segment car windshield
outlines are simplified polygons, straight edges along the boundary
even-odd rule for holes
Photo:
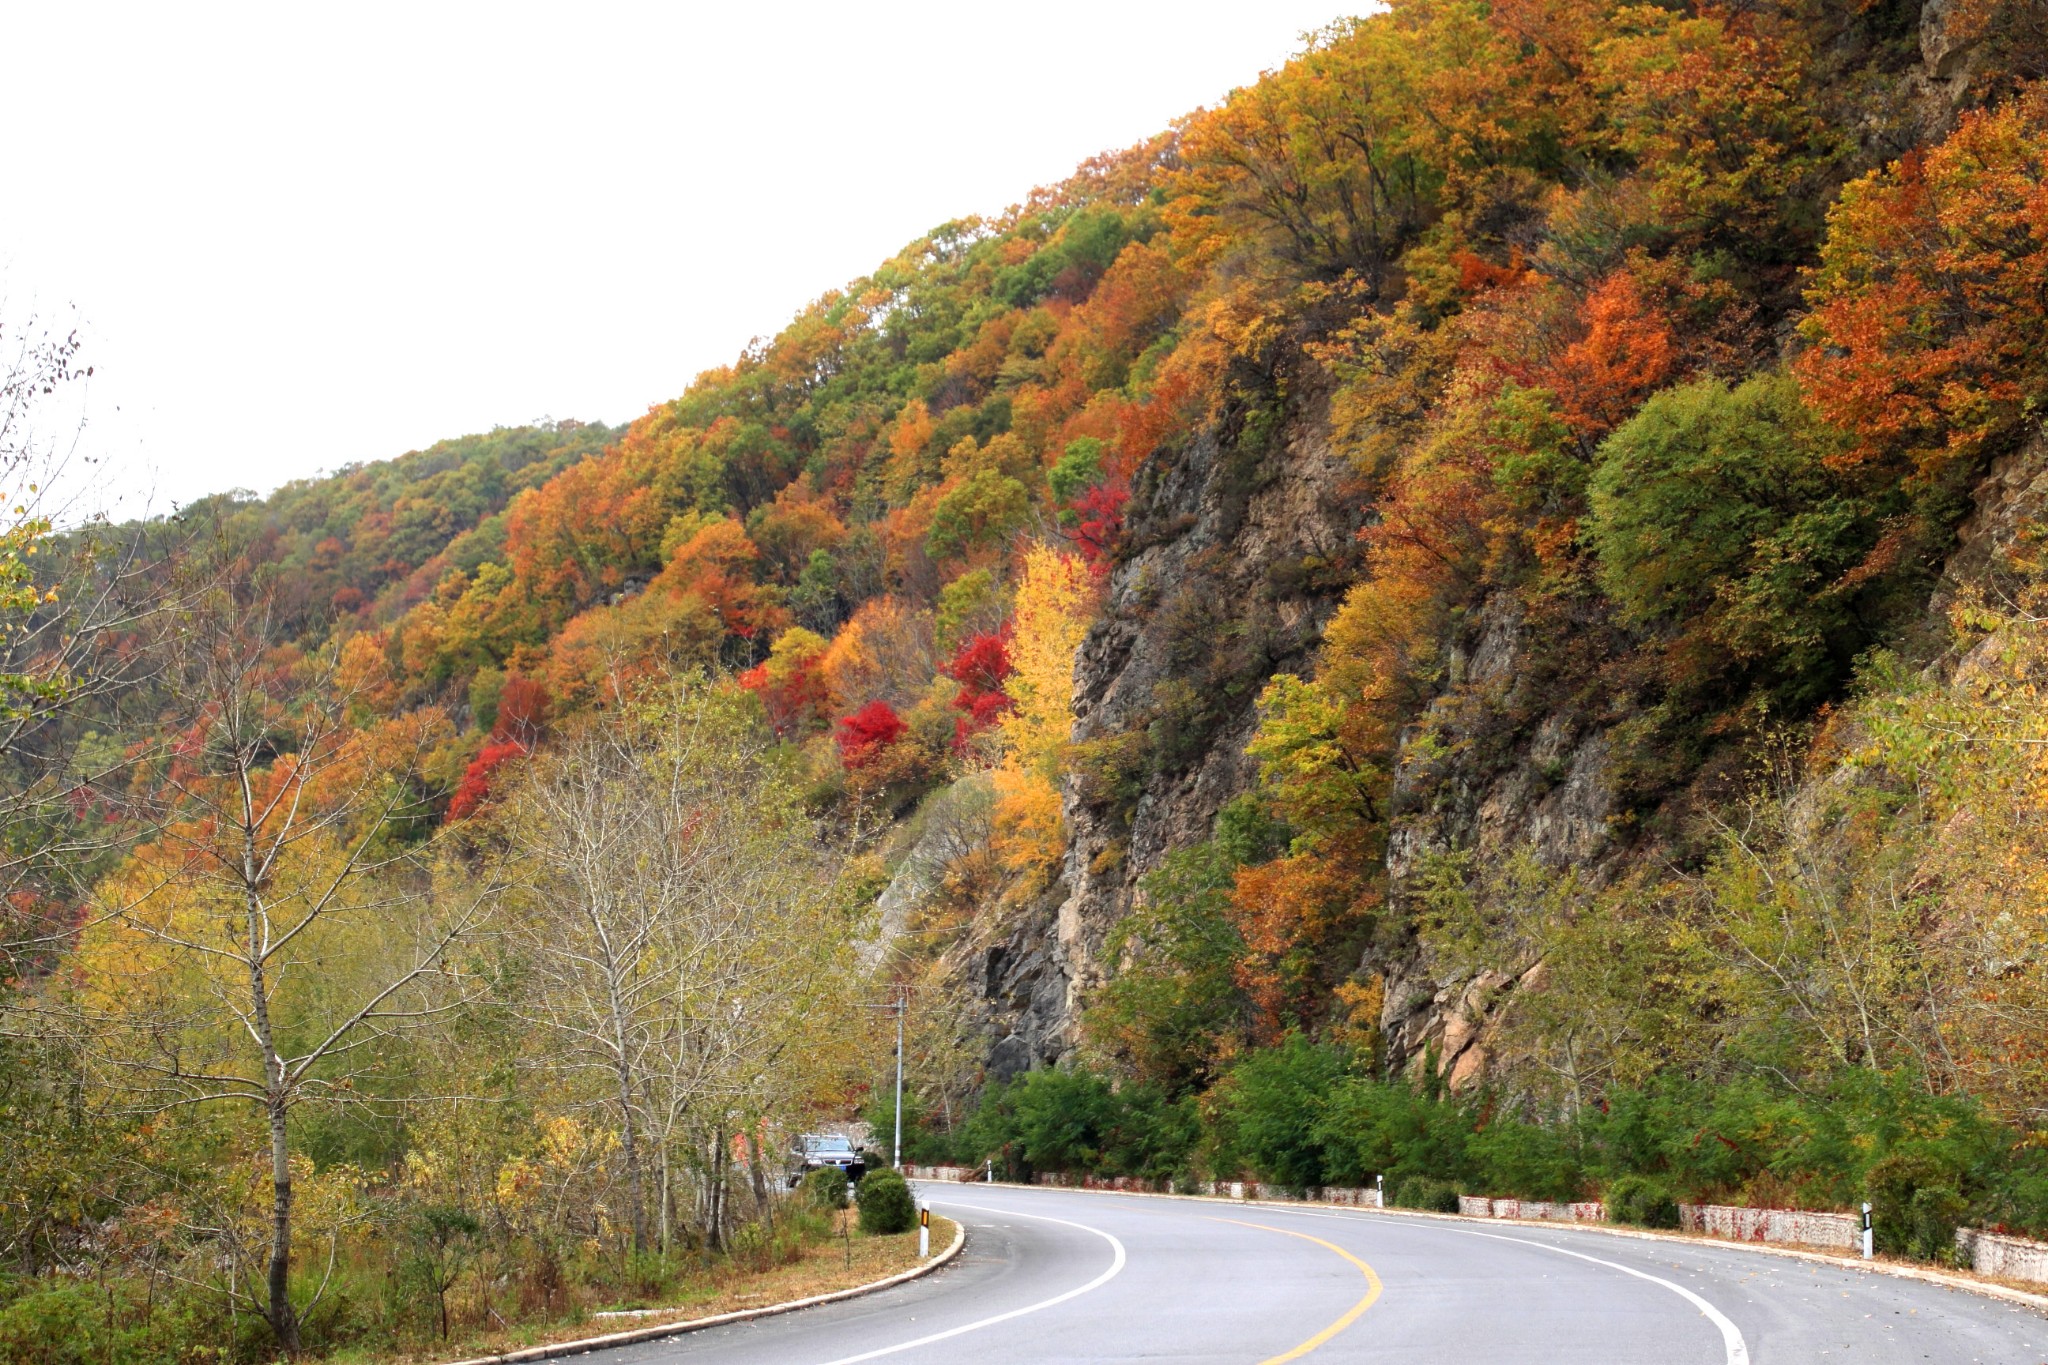
[[[843,1137],[832,1136],[808,1137],[804,1142],[808,1150],[817,1153],[851,1153],[853,1149],[851,1143]]]

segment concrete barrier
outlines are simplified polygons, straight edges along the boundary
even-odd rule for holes
[[[984,1168],[945,1165],[937,1166],[921,1166],[905,1164],[901,1169],[906,1178],[926,1180],[937,1182],[965,1182],[982,1180],[984,1175]]]
[[[1767,1208],[1679,1204],[1681,1229],[1737,1241],[1833,1248],[1856,1252],[1861,1250],[1861,1220],[1858,1214]]]
[[[1605,1204],[1595,1201],[1561,1202],[1466,1196],[1459,1196],[1459,1213],[1474,1217],[1586,1223],[1606,1222]]]
[[[1955,1237],[1965,1263],[1978,1273],[2001,1278],[2048,1284],[2048,1243],[1981,1230],[1959,1229]]]

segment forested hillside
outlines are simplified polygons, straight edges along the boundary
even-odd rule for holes
[[[996,216],[947,222],[622,430],[567,422],[471,437],[150,525],[64,538],[25,518],[0,573],[28,627],[61,615],[40,577],[117,585],[138,543],[169,597],[92,623],[93,667],[17,648],[14,695],[48,698],[17,744],[15,937],[0,1247],[23,1276],[0,1330],[20,1332],[52,1269],[182,1266],[186,1308],[322,1345],[427,1330],[397,1308],[303,1306],[338,1244],[359,1267],[516,1263],[522,1311],[556,1312],[562,1278],[624,1284],[641,1256],[730,1241],[746,1139],[860,1105],[881,1061],[865,1016],[822,1049],[801,1015],[910,993],[913,1151],[1030,1168],[1347,1183],[1379,1172],[1555,1198],[1638,1177],[1678,1195],[1838,1205],[1877,1185],[1941,1217],[2048,1230],[2048,764],[2041,529],[2048,490],[2048,10],[2030,0],[1615,5],[1593,0],[1405,0],[1313,35],[1287,66]],[[209,1080],[255,1026],[220,974],[249,973],[266,848],[297,871],[298,923],[326,925],[295,965],[304,1053],[262,1043],[232,1080]],[[300,1172],[315,1249],[279,1252],[257,1159]],[[346,996],[406,1006],[363,1055]],[[196,926],[223,903],[245,918],[217,942]],[[712,1039],[713,1001],[759,1009]],[[270,1288],[219,1288],[207,1255]],[[460,1311],[498,1312],[480,1269]]]

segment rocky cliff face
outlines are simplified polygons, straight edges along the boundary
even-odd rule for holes
[[[1327,397],[1314,378],[1284,374],[1268,386],[1266,401],[1234,408],[1188,448],[1147,466],[1127,508],[1127,556],[1108,582],[1105,609],[1077,657],[1074,741],[1081,754],[1063,797],[1070,842],[1057,885],[954,963],[981,998],[996,1078],[1055,1062],[1077,1044],[1081,1015],[1104,976],[1103,943],[1167,853],[1207,837],[1219,808],[1254,784],[1256,767],[1245,756],[1263,683],[1277,672],[1311,673],[1324,628],[1361,570],[1358,536],[1371,502],[1358,472],[1332,442]],[[1428,730],[1430,745],[1404,749],[1390,803],[1386,884],[1390,925],[1411,921],[1417,880],[1434,854],[1469,850],[1481,864],[1525,849],[1549,867],[1574,868],[1596,885],[1660,850],[1658,833],[1646,833],[1614,729],[1618,718],[1602,670],[1623,647],[1603,619],[1529,622],[1509,596],[1476,603],[1447,627],[1442,683],[1406,739]],[[1386,980],[1381,1031],[1394,1066],[1432,1056],[1457,1083],[1485,1070],[1490,1022],[1501,1002],[1533,977],[1439,980],[1399,929],[1381,933],[1365,966]],[[2048,508],[2048,461],[2039,442],[1990,471],[1925,616],[1932,642],[1957,591],[1993,578]],[[1973,52],[1949,33],[1947,0],[1932,0],[1921,10],[1918,63],[1896,75],[1894,122],[1928,138],[1952,125],[1970,87]],[[1711,801],[1729,793],[1728,774],[1698,773],[1685,801]]]
[[[1332,448],[1319,395],[1298,398],[1265,438],[1244,421],[1225,421],[1135,489],[1130,529],[1139,549],[1112,574],[1105,609],[1077,658],[1075,742],[1098,750],[1064,793],[1070,843],[1059,882],[960,965],[982,998],[996,1079],[1057,1061],[1077,1044],[1081,1015],[1104,974],[1103,939],[1142,894],[1140,882],[1169,852],[1207,837],[1220,807],[1252,786],[1257,773],[1243,752],[1257,725],[1256,700],[1275,672],[1311,672],[1323,630],[1357,571],[1356,547],[1366,502],[1350,464]],[[1625,823],[1604,699],[1582,649],[1577,679],[1562,678],[1555,623],[1533,628],[1509,599],[1492,599],[1453,625],[1443,683],[1408,738],[1428,728],[1434,758],[1401,762],[1390,808],[1387,880],[1391,924],[1411,918],[1416,880],[1432,854],[1468,849],[1483,863],[1525,848],[1543,863],[1604,882],[1659,846]],[[1382,1031],[1390,1064],[1417,1065],[1428,1055],[1459,1085],[1485,1071],[1491,1021],[1504,999],[1539,976],[1439,979],[1400,932],[1382,934],[1369,967],[1386,977]],[[1965,588],[1994,583],[2048,515],[2048,444],[2037,442],[1990,469],[1927,611],[1930,633]],[[1603,622],[1580,622],[1596,663]]]
[[[1063,795],[1070,841],[1059,883],[978,965],[995,1040],[989,1062],[996,1077],[1055,1061],[1076,1044],[1080,1013],[1103,976],[1103,938],[1132,908],[1141,881],[1169,852],[1207,837],[1220,807],[1251,787],[1257,772],[1243,752],[1256,727],[1259,691],[1274,673],[1310,671],[1314,649],[1354,570],[1366,500],[1350,462],[1331,448],[1325,394],[1306,385],[1267,411],[1233,411],[1179,455],[1144,470],[1126,513],[1133,552],[1111,574],[1105,608],[1077,657],[1074,740],[1095,750]]]
[[[999,1078],[1056,1061],[1076,1043],[1081,1013],[1104,975],[1103,938],[1132,908],[1144,878],[1172,851],[1207,838],[1220,807],[1252,787],[1257,773],[1244,751],[1257,726],[1257,696],[1276,672],[1311,673],[1323,630],[1359,570],[1358,537],[1369,501],[1352,464],[1332,447],[1323,394],[1309,389],[1276,414],[1235,414],[1140,482],[1130,507],[1130,533],[1139,548],[1111,576],[1105,609],[1077,658],[1074,741],[1100,750],[1064,794],[1070,842],[1059,885],[971,965],[989,1012],[991,1073]],[[1452,745],[1460,757],[1426,766],[1403,765],[1394,796],[1389,865],[1392,919],[1403,919],[1409,885],[1430,852],[1471,847],[1485,855],[1528,844],[1553,865],[1595,865],[1611,851],[1607,738],[1583,721],[1535,706],[1525,624],[1503,603],[1474,613],[1449,644],[1445,687],[1428,718],[1438,736],[1488,736],[1487,744]],[[1483,1063],[1477,1000],[1497,998],[1505,982],[1435,982],[1397,934],[1374,966],[1389,978],[1383,1027],[1396,1065],[1434,1045],[1460,1080]]]

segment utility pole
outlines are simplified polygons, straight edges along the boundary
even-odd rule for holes
[[[904,1015],[907,1002],[907,990],[903,990],[896,1003],[896,1058],[894,1136],[892,1148],[892,1165],[900,1171],[901,1165],[902,1111],[904,1024]]]
[[[904,1065],[904,1016],[907,1008],[908,986],[899,986],[897,1000],[888,1004],[867,1004],[858,1007],[870,1010],[893,1010],[896,1016],[894,1138],[891,1151],[893,1169],[901,1169],[902,1114],[902,1100]]]

